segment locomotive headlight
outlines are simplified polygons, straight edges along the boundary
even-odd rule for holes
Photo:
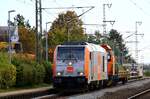
[[[72,66],[72,62],[69,62],[69,66]]]
[[[60,76],[62,74],[59,72],[57,72],[57,75]]]
[[[82,76],[85,74],[82,72],[80,72],[79,75]]]

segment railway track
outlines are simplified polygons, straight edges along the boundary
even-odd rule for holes
[[[66,97],[74,95],[78,95],[81,94],[81,92],[79,93],[80,92],[75,93],[71,93],[63,95],[65,94],[63,93],[57,92],[53,89],[48,89],[44,90],[33,91],[32,93],[32,91],[26,92],[20,92],[13,94],[6,95],[8,94],[5,95],[5,94],[1,96],[0,94],[0,99],[49,99],[49,98],[53,99],[62,97]],[[126,84],[131,83],[136,81],[140,81],[138,80],[128,80],[130,81]],[[123,86],[120,82],[117,86],[118,87],[121,86]],[[85,93],[90,93],[94,91],[89,91]],[[142,78],[144,79],[140,79],[140,80],[144,80],[148,78]],[[112,87],[116,87],[116,86],[112,86]],[[99,90],[94,90],[97,91]],[[82,93],[83,94],[83,91]]]
[[[54,99],[58,97],[58,95],[56,94],[50,94],[52,95],[47,95],[36,97],[30,99]]]
[[[57,99],[55,98],[59,99],[66,98],[72,96],[76,96],[81,94],[85,94],[92,93],[94,91],[99,91],[99,89],[97,89],[93,90],[84,92],[77,92],[73,93],[71,92],[66,94],[65,92],[65,96],[63,92],[61,93],[51,95],[47,95],[33,98],[34,99]],[[127,84],[131,83],[142,80],[148,79],[150,78],[144,78],[140,79],[135,79],[129,80]],[[109,88],[117,87],[122,86],[124,85],[122,83],[118,83],[116,86],[108,87]],[[105,87],[104,89],[106,89]]]
[[[148,90],[145,90],[141,92],[130,97],[127,99],[139,99],[137,98],[141,99],[144,99],[142,97],[146,96],[145,95],[150,93],[150,89],[146,89]],[[142,98],[140,98],[140,97],[141,97]],[[150,98],[150,97],[149,96],[149,98]]]

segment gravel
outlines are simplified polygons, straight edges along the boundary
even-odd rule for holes
[[[87,93],[85,94],[75,95],[65,98],[68,99],[127,99],[128,97],[133,95],[143,90],[150,88],[150,79],[144,79],[146,80],[142,80],[128,83],[124,85],[119,86],[121,85],[119,85],[115,87],[107,88],[99,90],[92,92]]]

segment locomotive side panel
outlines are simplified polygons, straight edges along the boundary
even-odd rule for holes
[[[55,77],[56,73],[56,60],[57,50],[57,46],[54,51],[53,63],[52,67],[53,77]]]
[[[94,44],[90,44],[89,43],[88,48],[90,52],[90,62],[89,66],[90,64],[89,68],[90,66],[89,71],[90,71],[89,73],[90,77],[89,78],[90,82],[93,81],[99,81],[108,79],[107,72],[107,60],[106,56],[107,58],[107,54],[105,50],[105,49],[100,46]]]
[[[107,59],[108,63],[107,67],[108,75],[113,76],[111,75],[115,75],[115,57],[111,48],[111,47],[106,44],[102,44],[101,46],[107,51]]]
[[[88,79],[89,82],[91,76],[90,65],[91,67],[90,62],[90,52],[86,46],[85,48],[85,57],[84,70],[85,75],[86,79]]]

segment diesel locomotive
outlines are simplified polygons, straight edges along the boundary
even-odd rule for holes
[[[65,43],[56,47],[54,52],[53,67],[53,84],[54,88],[58,89],[63,88],[86,88],[90,89],[95,88],[99,88],[103,86],[109,86],[115,84],[119,81],[122,81],[123,83],[127,82],[127,76],[125,68],[118,68],[120,67],[116,64],[115,57],[111,48],[111,47],[106,44],[98,45],[90,43],[84,42],[68,42],[70,43]]]

